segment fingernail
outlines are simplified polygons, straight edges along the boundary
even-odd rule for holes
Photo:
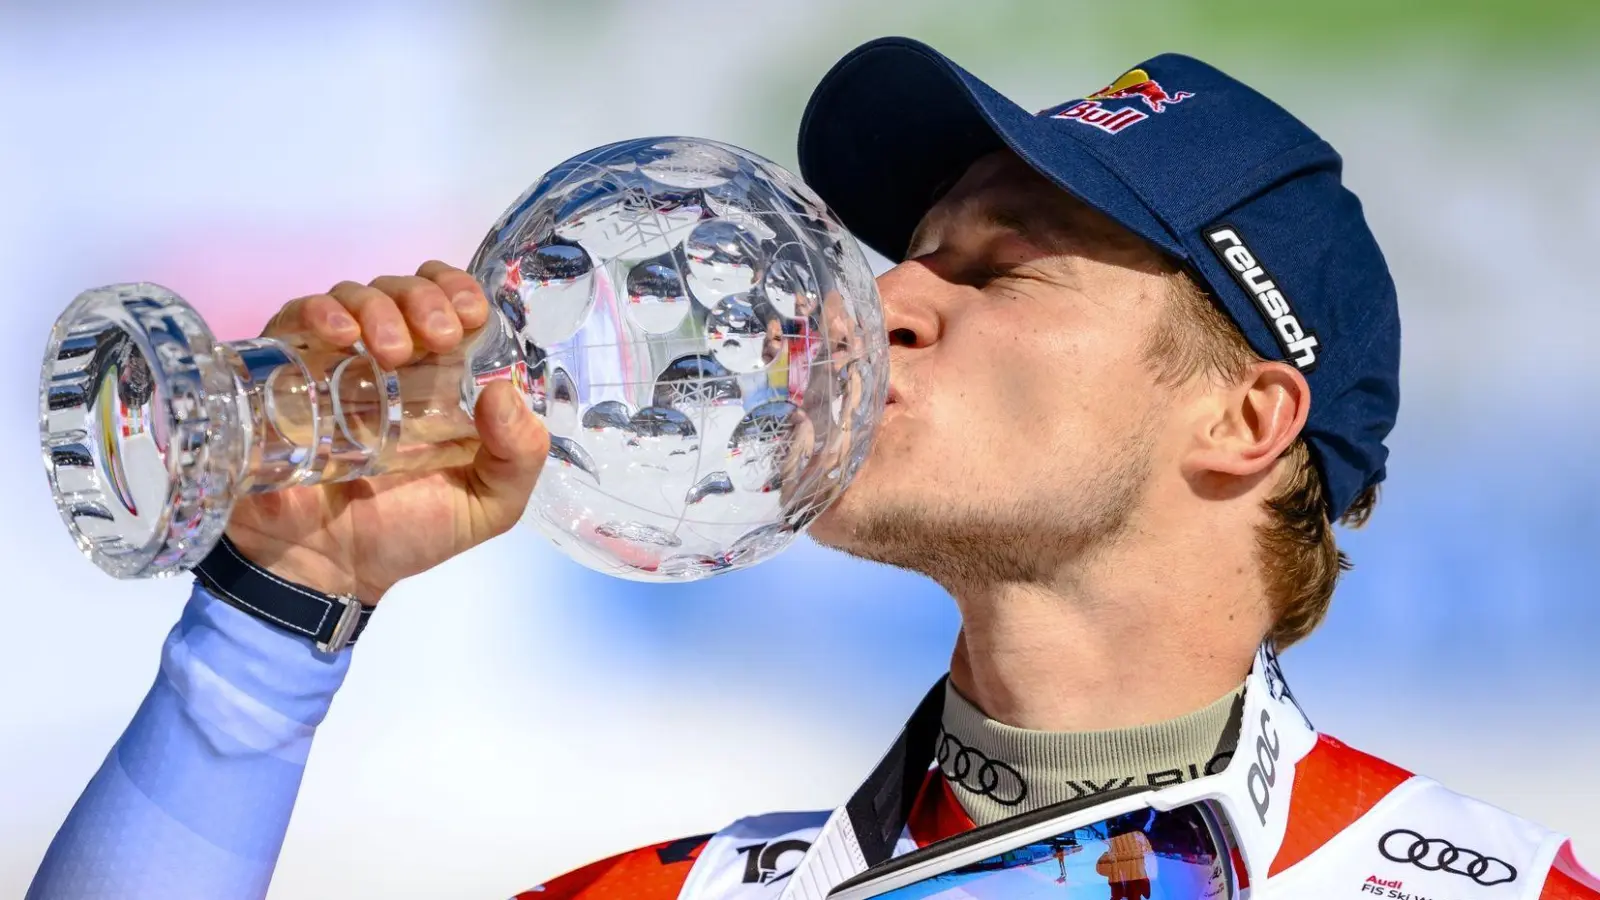
[[[502,407],[496,417],[499,424],[503,426],[511,423],[514,417],[516,410],[516,405],[514,401],[508,399],[502,403]]]
[[[403,334],[397,324],[387,322],[378,326],[375,343],[379,347],[385,349],[398,349],[403,343]]]
[[[427,316],[426,325],[429,330],[436,334],[454,334],[458,329],[456,320],[441,310],[435,310]]]
[[[458,312],[465,312],[475,306],[475,295],[469,291],[464,291],[452,297],[452,304]]]
[[[356,322],[352,317],[347,314],[341,312],[330,314],[328,321],[330,327],[339,331],[346,331],[356,327]]]

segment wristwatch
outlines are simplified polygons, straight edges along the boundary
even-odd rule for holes
[[[327,653],[335,653],[354,643],[368,623],[374,607],[363,606],[354,594],[325,594],[312,588],[285,580],[248,560],[224,534],[217,545],[193,570],[200,584],[224,602],[274,626],[313,640],[318,650]]]

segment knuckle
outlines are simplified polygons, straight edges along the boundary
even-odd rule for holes
[[[387,292],[365,285],[356,285],[338,298],[344,305],[361,314],[380,313],[394,308],[394,302]]]
[[[322,294],[304,298],[301,302],[301,315],[308,315],[315,313],[323,313],[342,312],[344,308],[337,298],[326,294]]]
[[[465,294],[475,299],[481,300],[486,299],[483,291],[476,279],[465,273],[461,273],[458,277],[449,280],[449,289],[452,294]]]
[[[262,328],[262,335],[268,335],[279,333],[283,328],[283,323],[289,307],[280,308],[280,309],[269,318]]]
[[[391,314],[396,313],[398,309],[395,299],[387,292],[371,287],[363,286],[356,295],[359,303],[365,309],[369,309],[376,313]]]
[[[402,298],[410,307],[419,311],[430,311],[447,305],[445,293],[438,285],[426,280],[419,280],[415,283],[407,286],[403,289]]]
[[[331,301],[326,295],[313,295],[290,301],[282,306],[267,322],[263,328],[263,334],[276,334],[297,332],[313,327],[318,317],[314,315],[318,300]]]
[[[435,273],[432,280],[443,289],[453,294],[466,290],[478,292],[478,285],[476,279],[467,272],[453,268]]]
[[[397,297],[404,292],[405,279],[387,275],[377,277],[367,284],[357,289],[363,292],[374,292],[390,297]]]

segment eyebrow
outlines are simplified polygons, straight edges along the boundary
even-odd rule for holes
[[[1030,222],[1029,218],[1008,209],[988,205],[977,211],[977,217],[983,224],[998,228],[1014,231],[1025,236],[1042,230],[1038,226],[1043,223]]]
[[[1015,233],[1047,249],[1065,249],[1074,237],[1074,229],[1069,215],[1055,210],[1036,207],[1021,210],[1013,205],[980,201],[972,213],[981,224]]]
[[[918,245],[931,223],[953,219],[962,213],[967,213],[980,225],[1013,232],[1048,249],[1064,249],[1071,241],[1072,231],[1066,215],[1052,215],[1045,211],[1035,210],[1024,213],[1010,206],[973,197],[962,200],[956,210],[942,210],[936,219],[927,219],[915,229],[908,244],[908,251]]]

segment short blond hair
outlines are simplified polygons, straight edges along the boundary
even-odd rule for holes
[[[1331,519],[1323,484],[1304,438],[1296,438],[1283,455],[1289,461],[1278,486],[1265,505],[1269,517],[1257,533],[1257,550],[1274,622],[1268,638],[1276,649],[1285,649],[1309,635],[1325,619],[1339,576],[1353,566],[1348,556],[1336,547],[1333,522],[1359,528],[1369,520],[1378,499],[1377,486],[1368,487],[1336,520]],[[1180,271],[1169,276],[1168,311],[1147,342],[1146,356],[1160,382],[1176,385],[1201,375],[1229,383],[1243,377],[1250,366],[1261,361],[1235,325],[1191,277]]]

